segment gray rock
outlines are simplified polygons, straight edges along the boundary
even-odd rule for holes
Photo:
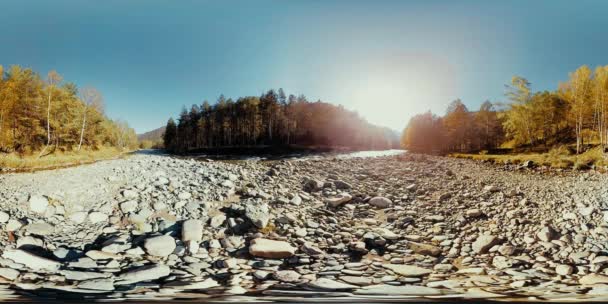
[[[203,232],[203,225],[202,221],[194,219],[190,219],[183,222],[182,227],[182,241],[186,242],[189,241],[194,241],[198,242],[202,240]]]
[[[392,205],[392,201],[387,198],[383,197],[374,197],[369,200],[369,204],[376,207],[381,208],[387,208],[391,206]]]
[[[168,266],[159,264],[155,264],[153,265],[148,265],[133,269],[123,274],[118,277],[117,285],[124,285],[136,283],[144,281],[149,281],[158,279],[167,276],[172,272]]]
[[[258,204],[250,203],[245,206],[245,215],[255,226],[259,228],[263,228],[267,226],[270,219],[270,212],[269,208],[267,204]]]

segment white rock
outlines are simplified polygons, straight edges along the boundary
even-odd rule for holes
[[[10,232],[13,232],[19,230],[23,225],[23,223],[18,220],[12,219],[10,220],[9,220],[6,226],[6,230]]]
[[[152,237],[145,240],[144,245],[146,252],[150,255],[156,256],[163,257],[167,256],[174,252],[176,247],[175,240],[170,236],[164,235]]]
[[[9,221],[10,217],[10,215],[8,213],[0,211],[0,223],[5,223]]]
[[[202,221],[194,219],[190,219],[183,222],[182,227],[182,241],[186,242],[189,241],[201,241],[203,232],[203,225]]]
[[[192,197],[191,193],[187,192],[181,192],[183,193],[179,193],[178,198],[178,199],[183,200],[187,200],[191,198]]]
[[[130,200],[120,204],[121,211],[126,214],[127,213],[132,212],[136,210],[138,206],[138,202],[134,200]]]
[[[94,223],[107,222],[109,217],[108,216],[107,214],[99,212],[93,212],[88,215],[90,223]]]
[[[14,280],[19,276],[20,272],[14,269],[8,268],[0,268],[0,276],[10,280]]]
[[[472,245],[472,248],[475,253],[481,254],[486,252],[493,246],[497,244],[498,240],[495,236],[491,235],[480,235]]]
[[[285,258],[293,256],[295,253],[296,248],[292,247],[289,243],[282,241],[278,241],[260,238],[258,238],[251,241],[249,249],[250,254],[254,256],[275,259]]]
[[[385,268],[389,269],[398,274],[403,276],[410,277],[419,277],[427,275],[433,272],[432,271],[432,270],[415,266],[408,265],[394,264],[383,264],[382,266]]]
[[[82,211],[80,212],[76,212],[71,214],[69,218],[70,220],[71,221],[77,224],[81,224],[85,222],[87,218],[88,214],[87,212],[82,212]]]
[[[26,251],[19,249],[12,249],[4,251],[2,257],[12,260],[15,262],[22,264],[34,270],[42,270],[57,271],[60,267],[61,264],[55,261],[46,258],[40,257]]]
[[[29,198],[29,204],[30,210],[36,213],[43,214],[46,210],[49,204],[47,198],[43,196],[39,195],[34,195]]]

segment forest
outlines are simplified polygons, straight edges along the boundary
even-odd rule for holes
[[[485,151],[500,148],[516,149],[522,151],[530,151],[545,152],[555,147],[568,147],[575,154],[583,153],[591,148],[598,147],[603,151],[608,141],[608,66],[599,66],[593,72],[588,66],[584,65],[569,74],[568,80],[559,84],[557,90],[551,91],[534,92],[531,88],[531,83],[523,77],[515,76],[505,88],[505,95],[507,102],[484,102],[477,111],[471,111],[458,99],[450,103],[444,116],[438,116],[430,112],[419,114],[411,118],[402,134],[401,143],[404,148],[412,151],[428,153],[441,153]]]
[[[0,153],[15,153],[22,155],[36,154],[38,157],[48,155],[58,151],[78,151],[86,149],[97,149],[105,146],[124,149],[137,147],[137,140],[135,132],[125,121],[109,119],[104,113],[103,97],[99,91],[91,87],[78,88],[74,83],[64,82],[62,76],[55,71],[50,71],[44,79],[31,69],[13,65],[6,71],[0,65]]]
[[[267,91],[259,96],[240,97],[236,101],[220,96],[215,104],[211,105],[206,101],[200,105],[193,105],[189,110],[183,108],[177,122],[169,118],[163,138],[166,149],[173,152],[182,153],[198,149],[230,147],[285,146],[343,148],[356,149],[387,149],[399,146],[398,136],[390,129],[376,126],[369,123],[355,112],[348,110],[341,106],[320,101],[309,102],[304,95],[286,95],[283,89]]]

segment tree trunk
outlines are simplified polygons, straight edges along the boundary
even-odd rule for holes
[[[83,118],[83,122],[81,130],[80,139],[78,147],[78,151],[82,150],[81,149],[82,144],[84,135],[84,131],[86,126],[86,118],[87,108],[85,104],[85,106]]]
[[[47,111],[47,145],[50,145],[50,138],[51,140],[50,133],[50,117],[51,99],[51,88],[49,88],[48,102]]]

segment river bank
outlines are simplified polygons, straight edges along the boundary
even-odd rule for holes
[[[293,297],[348,297],[353,301],[387,295],[424,299],[457,298],[505,300],[551,300],[564,298],[588,301],[608,296],[602,284],[608,282],[606,268],[608,227],[606,223],[607,177],[596,172],[541,172],[534,170],[510,170],[469,160],[409,154],[368,158],[321,157],[298,160],[225,162],[175,158],[159,154],[136,154],[130,157],[65,169],[0,176],[0,212],[2,255],[0,271],[1,283],[10,291],[42,295],[54,292],[118,299],[197,298],[219,296],[261,296],[267,299]]]

